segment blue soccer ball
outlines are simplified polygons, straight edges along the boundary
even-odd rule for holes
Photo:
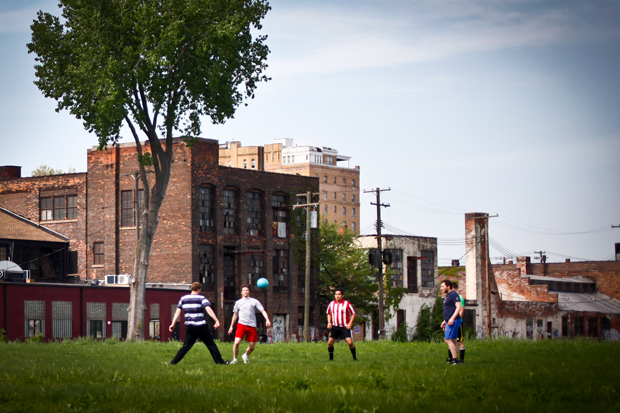
[[[269,285],[269,283],[267,279],[265,278],[261,278],[257,280],[257,287],[261,289],[266,289]]]

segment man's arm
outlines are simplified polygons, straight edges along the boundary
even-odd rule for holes
[[[173,318],[173,320],[170,326],[169,327],[169,331],[172,332],[174,331],[175,325],[177,321],[181,314],[181,309],[179,308],[178,307]]]
[[[456,307],[454,314],[449,319],[447,324],[451,326],[453,325],[455,319],[459,314],[462,308],[460,301],[460,300],[455,303]]]
[[[330,312],[328,312],[327,315],[327,328],[330,329],[332,328],[332,317]]]
[[[233,329],[233,327],[236,322],[238,318],[238,314],[234,312],[230,327],[228,333],[230,335],[232,335]]]
[[[270,321],[267,313],[266,310],[263,309],[261,312],[264,317],[266,321],[266,327],[270,327],[271,326],[271,322]]]
[[[205,309],[208,315],[215,321],[214,328],[215,329],[217,329],[220,325],[219,321],[216,315],[212,309],[211,306],[207,306]]]
[[[347,329],[351,330],[350,329],[352,328],[356,314],[354,312],[351,317],[351,319],[349,323],[347,325]]]

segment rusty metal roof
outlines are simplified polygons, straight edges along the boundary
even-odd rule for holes
[[[55,242],[70,242],[68,238],[52,230],[36,223],[10,211],[4,208],[0,207],[0,239],[36,241]]]
[[[558,292],[558,307],[560,311],[581,312],[593,312],[607,314],[620,314],[620,301],[599,293]]]

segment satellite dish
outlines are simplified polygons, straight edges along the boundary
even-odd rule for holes
[[[18,265],[15,263],[11,261],[3,260],[5,261],[0,261],[0,271],[4,271],[6,274],[7,272],[14,273],[23,273],[23,269]]]

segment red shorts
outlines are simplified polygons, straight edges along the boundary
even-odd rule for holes
[[[239,338],[243,339],[245,335],[245,339],[249,342],[257,342],[258,340],[257,330],[256,327],[251,327],[238,323],[235,335],[235,338]]]

